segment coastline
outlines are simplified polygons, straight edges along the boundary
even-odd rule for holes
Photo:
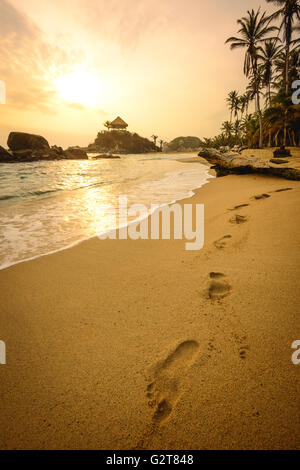
[[[85,236],[81,236],[74,241],[63,244],[59,247],[53,249],[50,243],[49,247],[44,246],[44,251],[25,258],[7,261],[2,260],[0,255],[0,271],[21,263],[31,261],[40,257],[49,255],[69,249],[85,241],[97,237],[97,234],[86,234]],[[203,183],[197,175],[198,180],[193,181],[192,189],[185,190],[185,195],[183,188],[181,196],[178,194],[178,190],[176,195],[169,193],[170,198],[168,202],[164,202],[158,203],[160,207],[172,204],[190,197],[194,194],[194,189],[197,189],[208,183],[211,178],[215,176],[213,171],[208,168],[204,172],[204,176],[206,179]],[[173,162],[184,163],[188,162],[192,163],[199,162],[199,158],[194,156],[187,158],[183,153],[180,158],[175,158]],[[169,172],[162,173],[161,180],[152,180],[152,184],[159,183],[162,185],[169,183],[164,180],[177,172]],[[200,158],[200,162],[206,167],[210,166],[203,158],[203,163]],[[150,207],[148,211],[148,217],[152,214]],[[134,222],[135,218],[132,218],[127,224]],[[139,202],[137,199],[132,202]],[[108,233],[111,229],[110,227],[107,231]],[[180,176],[181,172],[179,171],[178,175]]]
[[[205,203],[205,247],[198,252],[184,251],[185,240],[87,240],[69,249],[12,266],[0,272],[2,291],[0,330],[7,347],[7,364],[0,367],[2,399],[0,447],[5,448],[34,448],[171,449],[230,448],[283,449],[300,447],[298,400],[299,371],[291,361],[291,343],[300,336],[297,314],[299,306],[299,223],[297,216],[300,195],[298,182],[257,175],[233,175],[212,180],[196,191],[194,196],[178,203]],[[156,401],[168,402],[168,407],[157,413]],[[233,223],[237,215],[244,217],[243,223]],[[269,194],[269,198],[255,199],[259,194]],[[287,188],[292,190],[275,192]]]

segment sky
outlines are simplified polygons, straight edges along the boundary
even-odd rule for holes
[[[194,135],[200,137],[209,137],[219,133],[222,121],[230,119],[225,99],[231,90],[245,91],[247,81],[243,75],[243,51],[231,51],[225,40],[237,32],[236,20],[245,15],[248,9],[257,8],[271,12],[275,10],[263,0],[212,0],[208,2],[194,0],[0,0],[0,79],[6,84],[6,104],[0,104],[0,145],[5,146],[10,131],[21,131],[43,135],[50,143],[67,147],[71,145],[84,146],[94,141],[98,131],[103,129],[103,122],[121,116],[129,125],[128,130],[149,138],[154,133],[167,142],[178,136]]]

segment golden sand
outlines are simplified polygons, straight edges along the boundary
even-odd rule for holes
[[[214,180],[199,190],[194,197],[181,203],[205,203],[205,247],[199,251],[185,251],[185,241],[139,241],[90,240],[68,250],[14,266],[0,272],[1,292],[0,338],[7,343],[7,365],[0,365],[1,401],[0,426],[0,447],[25,449],[68,448],[127,449],[140,448],[159,449],[248,448],[281,449],[300,448],[299,380],[300,368],[291,362],[293,340],[300,339],[299,316],[300,261],[299,224],[300,187],[298,182],[253,175],[231,176]],[[254,198],[263,194],[271,197]]]

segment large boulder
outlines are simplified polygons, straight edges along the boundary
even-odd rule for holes
[[[85,150],[84,150],[79,147],[69,147],[68,149],[64,151],[64,158],[69,159],[88,159],[88,156]]]
[[[0,162],[8,162],[12,161],[12,155],[6,150],[1,146],[0,147]]]
[[[9,148],[13,151],[17,151],[26,149],[37,150],[50,149],[49,143],[44,137],[37,135],[20,132],[10,132],[7,143]]]

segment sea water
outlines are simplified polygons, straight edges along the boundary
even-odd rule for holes
[[[192,196],[193,190],[202,186],[211,178],[208,167],[200,163],[183,163],[177,160],[192,154],[151,154],[125,155],[118,159],[103,159],[83,161],[77,160],[0,164],[0,270],[14,264],[70,247],[82,241],[95,236],[100,231],[107,231],[112,228],[113,218],[109,211],[104,213],[98,208],[109,204],[117,207],[119,195],[125,195],[128,199],[128,204],[141,203],[150,208],[151,204],[163,205]]]

